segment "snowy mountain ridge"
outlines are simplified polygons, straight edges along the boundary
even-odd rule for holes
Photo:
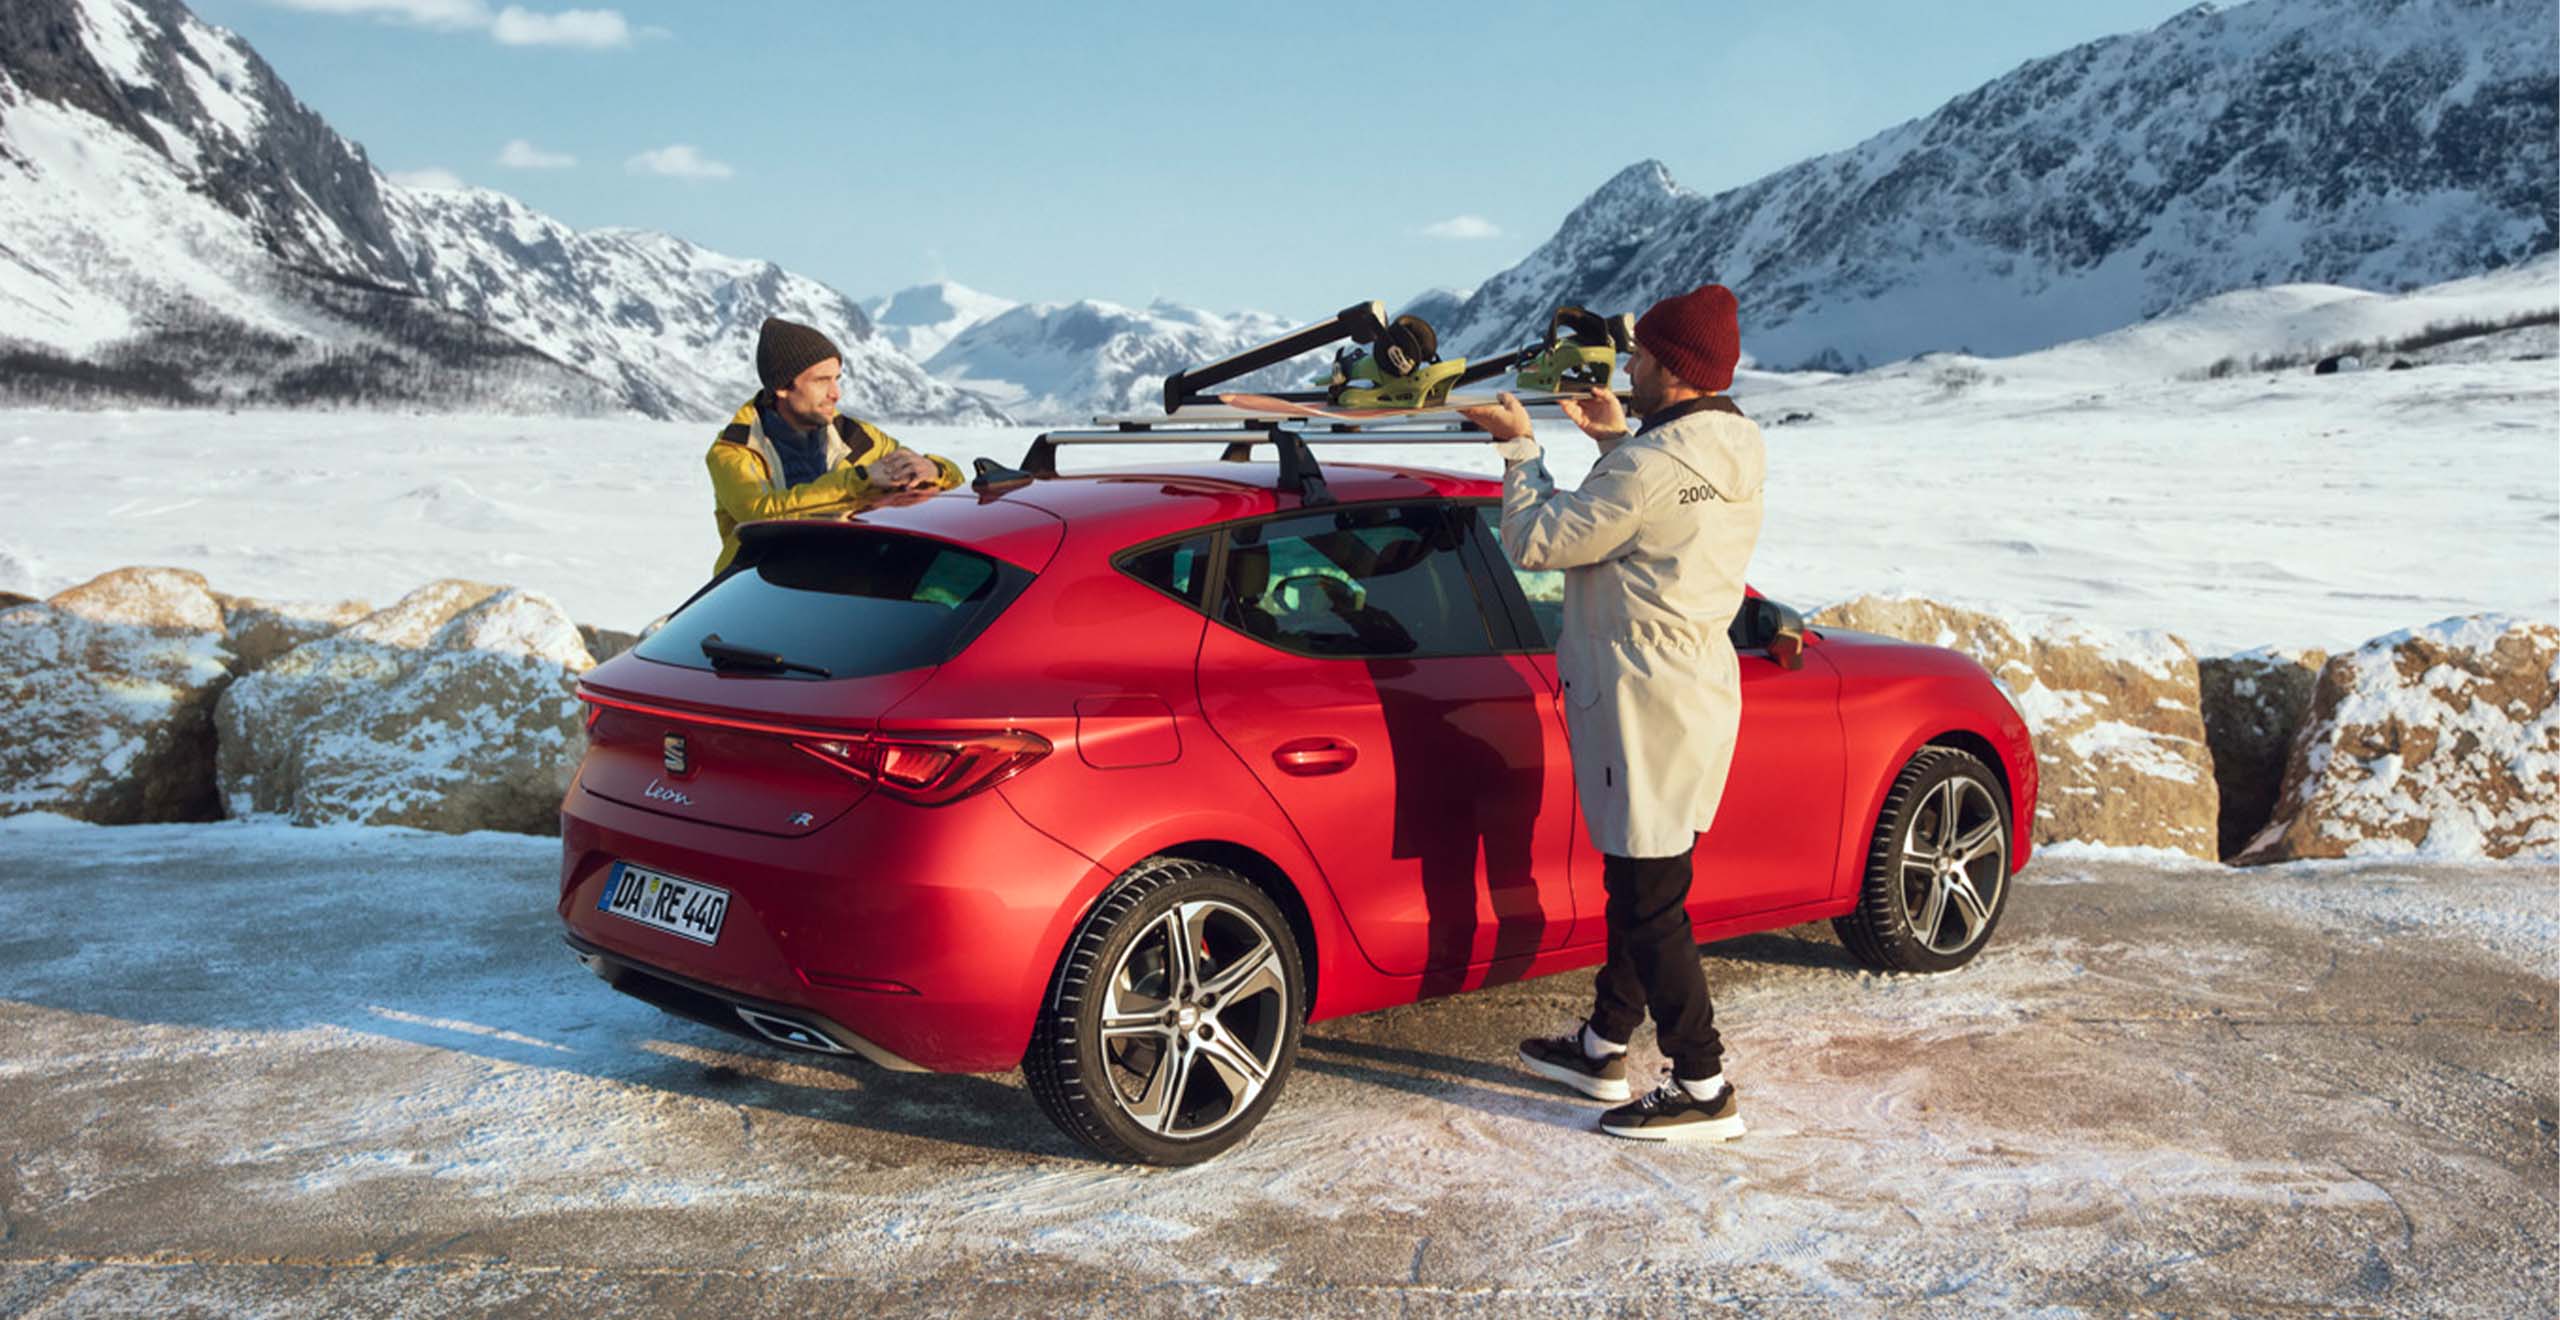
[[[1858,145],[1709,196],[1681,188],[1658,161],[1640,162],[1607,181],[1529,258],[1487,280],[1441,333],[1445,350],[1482,355],[1531,341],[1560,302],[1632,311],[1708,280],[1733,285],[1742,300],[1745,349],[1765,365],[1854,367],[1941,349],[2005,355],[2098,334],[2231,289],[2299,281],[2398,290],[2505,266],[2560,247],[2560,214],[2550,182],[2560,171],[2560,7],[2548,0],[2259,0],[2222,9],[2202,4],[2146,32],[2100,39],[2034,62]]]
[[[907,420],[1002,421],[996,409],[935,379],[875,330],[860,306],[831,287],[768,262],[727,256],[656,231],[622,228],[577,231],[500,192],[384,186],[410,282],[440,302],[615,385],[624,399],[649,416],[721,418],[756,391],[752,350],[763,319],[770,315],[820,327],[843,348],[843,407],[856,415]]]
[[[1093,299],[1068,303],[1023,304],[963,330],[925,364],[941,379],[983,396],[1023,420],[1084,421],[1102,415],[1161,411],[1163,381],[1172,373],[1222,358],[1297,328],[1293,321],[1252,310],[1224,315],[1161,300],[1142,310]],[[1231,387],[1246,391],[1302,387],[1319,377],[1330,352],[1322,351],[1240,378]]]
[[[851,300],[805,277],[636,229],[579,232],[497,193],[398,188],[376,172],[362,150],[302,105],[249,45],[170,0],[12,0],[0,10],[0,354],[16,387],[33,397],[136,397],[178,403],[390,403],[568,412],[619,411],[716,420],[753,390],[753,331],[767,313],[814,321],[846,347],[846,408],[893,420],[987,421],[1001,416],[982,402],[935,381],[883,339]]]

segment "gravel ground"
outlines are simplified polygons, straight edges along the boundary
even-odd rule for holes
[[[24,816],[0,823],[0,1214],[0,1315],[1199,1314],[1547,1314],[2100,1312],[2551,1315],[2560,1312],[2560,1052],[2554,1052],[2560,877],[2551,866],[2357,863],[2247,871],[2064,849],[2026,872],[1991,949],[1968,969],[1931,979],[1862,974],[1821,927],[1721,943],[1707,957],[1751,1133],[1731,1146],[1666,1149],[1598,1136],[1593,1107],[1536,1083],[1509,1063],[1514,1039],[1571,1020],[1589,984],[1579,973],[1313,1027],[1282,1102],[1252,1142],[1196,1170],[1138,1170],[1089,1161],[1045,1123],[1015,1077],[917,1077],[807,1063],[660,1015],[594,982],[559,946],[550,909],[553,840],[251,825],[96,828]]]

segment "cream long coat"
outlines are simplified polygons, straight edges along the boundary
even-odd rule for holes
[[[1658,422],[1603,455],[1579,490],[1559,495],[1540,457],[1506,465],[1500,539],[1522,568],[1565,572],[1564,614],[1557,652],[1580,805],[1594,844],[1603,853],[1632,857],[1683,856],[1712,824],[1732,760],[1741,710],[1738,664],[1727,630],[1744,596],[1745,571],[1762,527],[1766,453],[1760,429],[1721,398],[1710,398]]]

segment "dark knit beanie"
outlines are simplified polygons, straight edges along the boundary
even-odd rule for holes
[[[799,375],[810,367],[831,358],[841,358],[841,351],[831,339],[816,328],[769,316],[762,324],[756,351],[756,368],[761,385],[769,389],[787,388]]]
[[[1712,393],[1729,389],[1739,354],[1738,305],[1735,295],[1723,285],[1709,284],[1656,302],[1636,323],[1636,339],[1648,352],[1689,386]]]

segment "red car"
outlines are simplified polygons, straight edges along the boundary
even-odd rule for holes
[[[736,563],[636,647],[586,676],[590,748],[564,804],[560,912],[573,950],[613,986],[683,1016],[793,1049],[862,1057],[896,1070],[1023,1071],[1039,1104],[1066,1132],[1107,1156],[1159,1164],[1202,1161],[1245,1137],[1280,1094],[1304,1023],[1599,963],[1605,953],[1600,861],[1579,822],[1551,647],[1561,607],[1560,578],[1511,568],[1496,537],[1499,486],[1488,479],[1379,464],[1313,466],[1305,446],[1283,445],[1283,462],[1226,462],[1001,481],[847,519],[750,525]],[[1982,668],[1950,650],[1801,625],[1790,610],[1754,596],[1733,623],[1745,695],[1737,760],[1713,831],[1700,842],[1691,914],[1702,942],[1828,917],[1856,956],[1878,969],[1957,967],[1984,947],[2025,858],[2038,781],[2028,728]]]

